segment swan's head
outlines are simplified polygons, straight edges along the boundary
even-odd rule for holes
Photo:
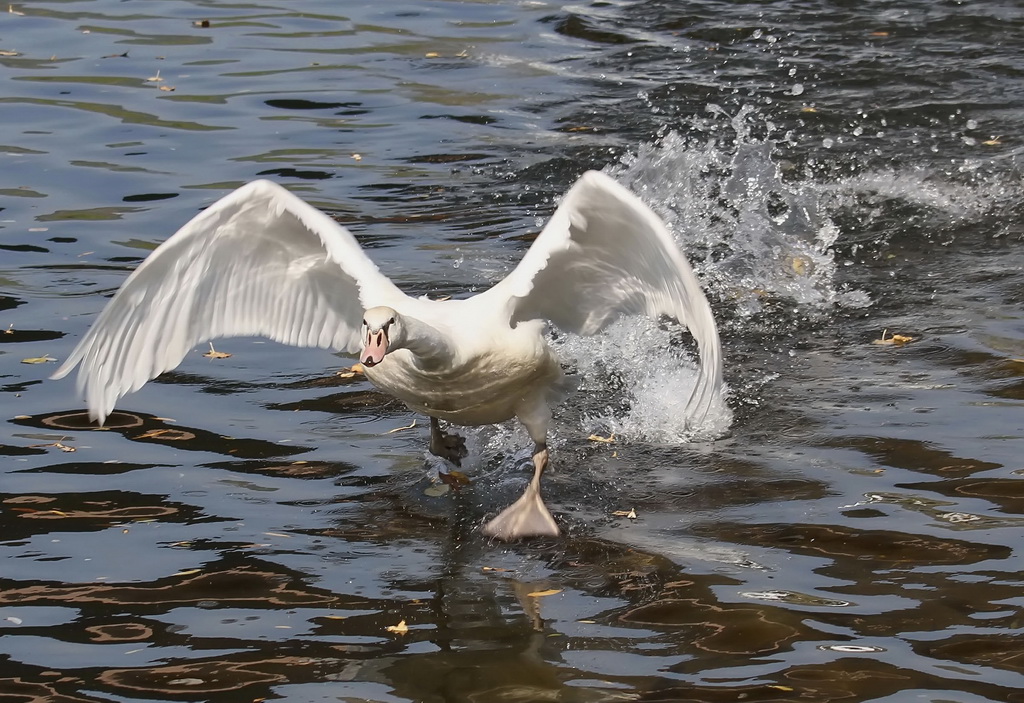
[[[364,366],[371,367],[380,363],[388,352],[398,348],[398,343],[403,339],[401,321],[399,315],[394,309],[384,306],[378,306],[366,310],[363,315],[362,334],[363,349],[360,355],[360,361]]]

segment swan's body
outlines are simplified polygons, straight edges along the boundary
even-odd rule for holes
[[[54,377],[63,377],[80,363],[78,386],[85,394],[90,416],[102,423],[120,397],[177,365],[196,344],[224,336],[266,336],[287,344],[360,352],[366,375],[374,385],[431,418],[431,452],[458,463],[466,451],[461,439],[441,432],[438,419],[459,425],[484,425],[519,417],[535,442],[534,476],[523,496],[483,528],[487,534],[506,539],[559,532],[540,497],[540,478],[547,463],[546,438],[552,399],[561,385],[562,371],[543,334],[548,322],[575,334],[595,334],[624,313],[672,316],[691,330],[701,353],[701,373],[685,410],[687,421],[700,422],[721,391],[721,357],[715,321],[697,280],[660,219],[635,196],[604,174],[588,171],[570,191],[517,268],[493,288],[465,300],[434,301],[406,296],[378,271],[349,232],[321,212],[272,182],[256,181],[243,186],[198,215],[153,252],[126,281]]]

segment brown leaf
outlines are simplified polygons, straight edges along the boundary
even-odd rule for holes
[[[916,341],[916,338],[899,334],[893,334],[887,337],[888,329],[884,330],[880,339],[873,340],[872,344],[879,345],[889,345],[902,346],[911,342]]]
[[[220,352],[215,350],[212,343],[209,343],[210,349],[208,352],[203,354],[203,356],[208,358],[215,359],[221,359],[229,357],[233,355],[230,353]]]
[[[591,441],[609,444],[615,442],[614,434],[610,434],[607,438],[596,434],[592,434],[587,438]]]

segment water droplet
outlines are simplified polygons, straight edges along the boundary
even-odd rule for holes
[[[799,83],[793,85],[789,91],[791,95],[796,96],[802,95],[804,92],[804,86]]]
[[[831,148],[834,144],[834,140],[830,138],[825,138],[822,142],[823,147],[827,148]]]
[[[979,123],[975,120],[971,119],[969,120],[968,120],[966,124],[966,128],[972,130],[977,128]]]

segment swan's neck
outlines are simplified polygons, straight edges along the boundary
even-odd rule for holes
[[[455,352],[449,337],[436,328],[415,318],[403,316],[402,321],[404,332],[400,347],[408,350],[413,356],[418,366],[426,369],[450,364]]]

